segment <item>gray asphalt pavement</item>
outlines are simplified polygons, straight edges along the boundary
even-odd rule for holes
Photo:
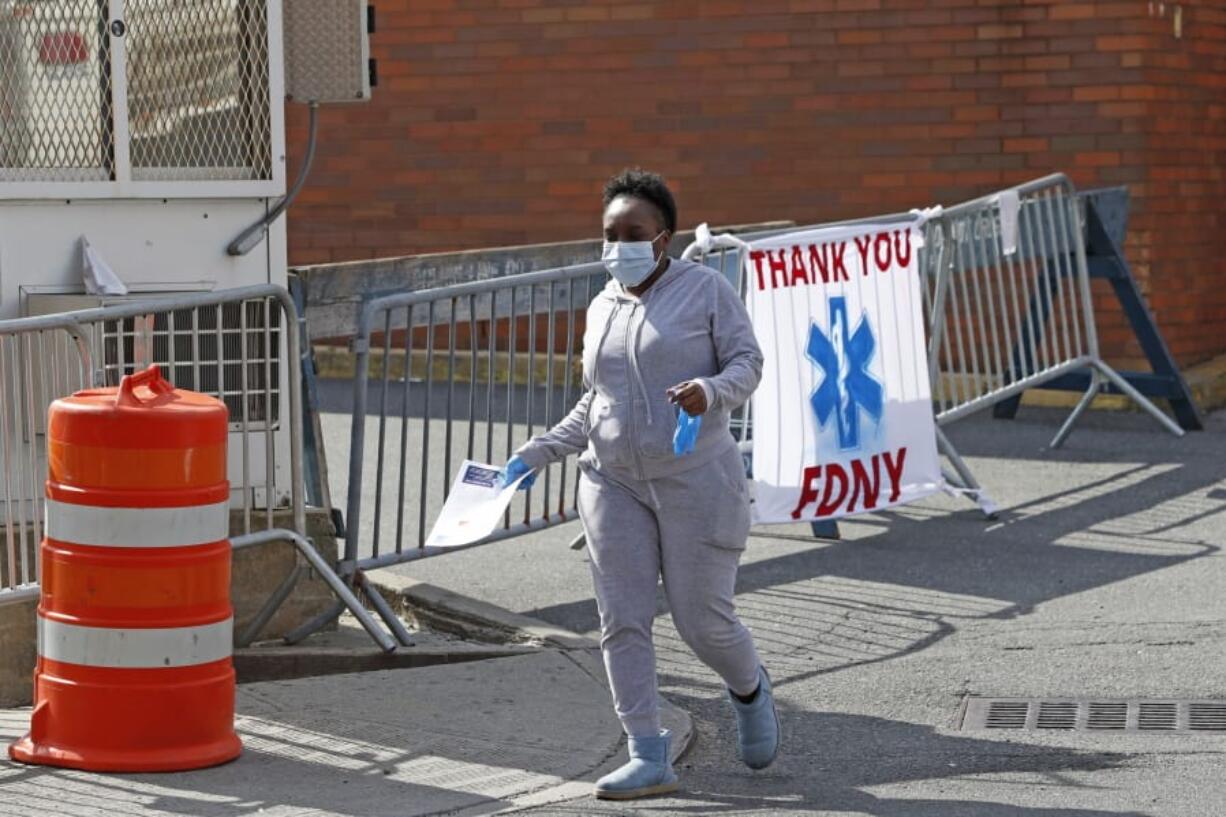
[[[961,731],[959,711],[965,696],[1226,698],[1226,607],[1222,600],[1226,530],[1226,414],[1211,416],[1208,430],[1174,440],[1140,414],[1088,414],[1062,451],[1045,448],[1062,414],[1025,408],[1017,422],[972,419],[950,428],[950,436],[1004,511],[999,520],[986,520],[962,497],[941,497],[843,524],[842,542],[814,542],[802,526],[761,529],[751,541],[738,583],[738,604],[777,680],[787,744],[781,761],[765,772],[751,773],[734,761],[732,720],[717,679],[681,645],[661,599],[656,636],[663,693],[693,714],[699,736],[681,767],[683,793],[626,807],[587,801],[541,809],[540,814],[821,814],[890,817],[1097,817],[1101,815],[1212,817],[1226,812],[1225,736]],[[567,526],[398,568],[415,577],[585,634],[596,630],[596,616],[584,554],[566,548],[578,526]],[[335,492],[343,496],[348,417],[332,413],[324,418]]]

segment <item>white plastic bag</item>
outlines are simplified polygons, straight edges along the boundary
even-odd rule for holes
[[[81,236],[82,258],[82,278],[87,293],[97,295],[125,295],[129,292],[124,282],[119,278],[99,252],[92,247],[85,236]]]

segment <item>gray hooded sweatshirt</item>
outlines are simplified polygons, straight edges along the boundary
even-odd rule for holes
[[[747,400],[759,383],[763,361],[745,305],[727,279],[713,269],[693,262],[671,259],[667,270],[639,299],[613,280],[589,304],[583,347],[583,378],[585,393],[566,417],[547,432],[535,438],[515,452],[534,470],[581,451],[580,465],[617,477],[645,480],[671,476],[706,464],[736,444],[729,430],[729,413]],[[693,452],[679,457],[674,454],[673,441],[679,409],[668,401],[666,390],[688,380],[699,380],[708,396],[708,408]]]

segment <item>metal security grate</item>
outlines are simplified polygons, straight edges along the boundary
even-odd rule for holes
[[[1139,703],[1138,729],[1145,730],[1173,730],[1178,728],[1177,719],[1177,707],[1175,703],[1165,702],[1161,703]]]
[[[280,416],[280,381],[281,313],[265,301],[224,304],[220,309],[216,306],[170,312],[102,323],[103,382],[115,386],[123,376],[145,368],[150,362],[159,364],[165,375],[175,386],[217,396],[228,406],[232,428],[240,428],[244,420],[251,426],[276,425]]]
[[[271,178],[267,4],[262,0],[128,0],[126,7],[127,89],[133,178],[137,180],[263,180]]]
[[[1226,732],[1226,703],[1190,703],[1188,710],[1188,729],[1196,731],[1219,731]]]
[[[1019,729],[1025,726],[1029,708],[1029,704],[1025,702],[1001,702],[996,706],[991,708],[985,715],[985,727],[996,729]]]
[[[268,181],[273,179],[268,0],[125,0],[122,18],[110,19],[108,0],[0,0],[0,182],[115,182]]]
[[[1114,700],[985,698],[972,697],[965,699],[961,730],[1074,730],[1106,733],[1137,732],[1157,733],[1226,732],[1226,701],[1192,700]]]
[[[1068,702],[1040,702],[1037,722],[1037,729],[1072,729],[1076,727],[1078,706],[1074,703]]]
[[[103,181],[111,178],[113,170],[113,134],[110,42],[106,34],[106,4],[93,0],[58,0],[54,2],[17,2],[0,0],[0,181]]]
[[[44,489],[48,464],[46,419],[52,401],[83,389],[115,384],[122,375],[158,362],[179,387],[192,388],[222,398],[230,410],[232,452],[228,465],[232,503],[243,510],[243,532],[276,526],[276,509],[290,503],[301,527],[298,431],[285,435],[283,418],[296,428],[300,410],[300,371],[287,363],[297,357],[292,304],[286,291],[273,286],[254,286],[228,292],[178,294],[133,302],[110,300],[89,309],[39,314],[0,323],[0,605],[36,594],[38,545],[45,516]],[[290,483],[281,464],[288,446]]]
[[[1120,702],[1090,702],[1086,728],[1092,730],[1124,730],[1127,726],[1128,707],[1126,703]]]

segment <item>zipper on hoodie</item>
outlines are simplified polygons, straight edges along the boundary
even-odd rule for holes
[[[633,301],[631,305],[623,340],[628,374],[634,377],[638,377],[636,361],[631,349],[632,329],[637,310],[641,305],[641,301]],[[628,404],[630,419],[632,443],[632,450],[634,457],[637,478],[641,481],[646,479],[641,457],[640,450],[637,419],[633,406],[633,398],[631,394]]]

